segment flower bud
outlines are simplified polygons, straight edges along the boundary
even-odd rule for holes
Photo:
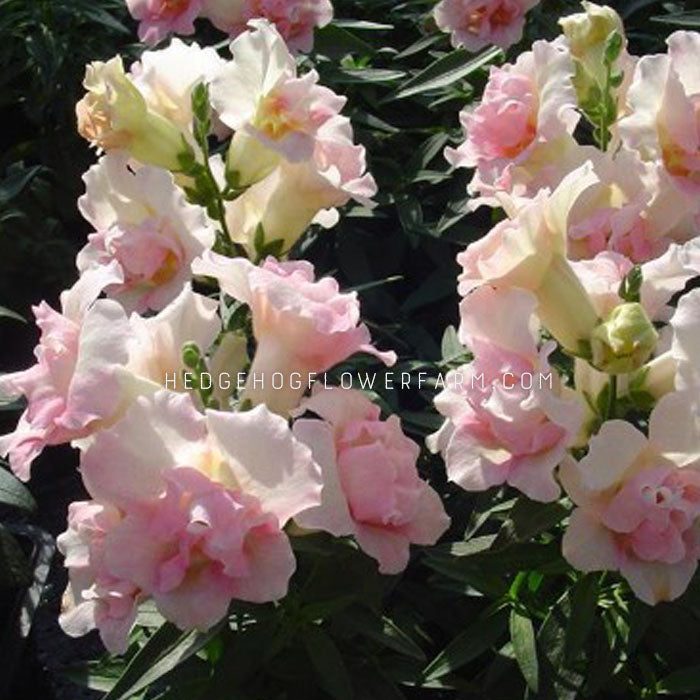
[[[183,344],[181,353],[182,355],[182,361],[185,366],[190,369],[195,369],[199,366],[201,359],[201,352],[197,344],[193,342]]]
[[[580,103],[585,103],[590,96],[591,89],[596,86],[602,88],[605,80],[607,66],[615,63],[626,43],[623,22],[615,10],[607,6],[601,6],[588,2],[582,2],[585,12],[568,16],[558,20],[568,41],[570,50],[576,64],[576,74],[574,80]]]
[[[93,62],[87,66],[84,85],[88,92],[76,105],[78,132],[92,144],[104,150],[123,149],[140,162],[175,171],[181,169],[179,155],[189,149],[183,132],[166,118],[149,110],[143,96],[125,73],[121,57],[117,56],[106,62]]]
[[[585,11],[564,17],[559,20],[563,33],[568,39],[571,52],[575,57],[582,60],[588,55],[595,51],[603,50],[608,37],[613,31],[623,34],[624,29],[622,20],[615,10],[607,6],[600,6],[593,3],[584,1],[582,4]]]
[[[659,336],[641,304],[634,302],[619,305],[612,311],[608,320],[597,327],[591,336],[591,346],[594,366],[610,374],[626,374],[638,369],[645,363],[656,346]]]

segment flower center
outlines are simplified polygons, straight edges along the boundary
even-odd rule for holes
[[[160,7],[156,11],[156,15],[161,18],[170,18],[175,17],[185,12],[189,8],[190,0],[162,0]]]
[[[694,183],[700,185],[700,95],[696,95],[691,98],[694,112],[696,129],[696,146],[694,150],[688,150],[676,141],[666,128],[660,127],[659,134],[663,160],[667,170],[671,175],[689,179]]]
[[[76,104],[76,111],[79,134],[93,145],[105,150],[116,149],[128,149],[132,136],[127,130],[114,130],[109,112],[105,107],[103,99],[89,93]]]
[[[273,140],[280,140],[291,132],[299,129],[300,125],[289,112],[287,101],[283,98],[274,94],[264,97],[259,107],[255,122],[255,126]]]

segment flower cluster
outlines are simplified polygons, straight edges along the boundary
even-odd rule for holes
[[[93,230],[76,259],[78,278],[55,309],[43,301],[33,309],[40,334],[33,367],[0,376],[0,393],[27,402],[15,430],[0,438],[0,452],[20,479],[29,479],[33,463],[46,447],[68,443],[79,451],[80,474],[90,499],[70,505],[67,529],[57,540],[71,577],[60,621],[67,633],[78,636],[97,628],[110,652],[125,653],[140,605],[147,601],[180,629],[208,631],[227,616],[231,602],[270,603],[286,597],[296,565],[292,539],[321,530],[370,555],[381,574],[399,574],[409,565],[411,545],[433,546],[451,524],[440,497],[418,470],[421,448],[404,433],[399,415],[386,414],[361,391],[314,381],[361,352],[366,362],[393,366],[398,356],[377,347],[361,315],[359,297],[303,259],[303,238],[311,226],[333,227],[350,200],[369,211],[378,190],[339,96],[293,51],[311,49],[313,28],[332,21],[329,0],[126,0],[145,43],[155,45],[169,33],[192,34],[196,17],[206,17],[232,36],[229,56],[176,38],[126,68],[120,56],[88,65],[76,112],[78,132],[98,151],[77,206]],[[443,153],[452,167],[473,169],[468,208],[502,208],[491,231],[458,254],[459,338],[471,361],[454,364],[433,404],[445,422],[427,441],[427,450],[444,458],[448,479],[469,492],[507,486],[538,502],[562,501],[570,510],[561,548],[568,563],[582,571],[617,570],[640,599],[651,604],[675,598],[686,589],[700,559],[700,289],[685,289],[700,270],[700,33],[679,31],[670,36],[666,54],[637,58],[629,53],[621,19],[613,9],[584,2],[584,12],[560,20],[564,33],[553,41],[537,41],[513,62],[491,68],[481,102],[459,115],[466,138]],[[435,9],[437,24],[468,50],[518,42],[534,0],[442,0]],[[219,374],[247,376],[244,385],[196,381]]]
[[[0,450],[20,478],[28,480],[33,460],[48,446],[69,443],[80,450],[80,473],[90,500],[72,504],[58,545],[71,575],[60,623],[71,636],[97,628],[111,652],[125,652],[140,603],[151,600],[163,617],[183,629],[208,630],[226,616],[232,600],[263,603],[284,599],[296,564],[289,537],[318,530],[349,538],[378,562],[380,572],[396,574],[408,565],[410,544],[433,545],[450,523],[437,494],[417,473],[419,446],[404,434],[397,415],[382,419],[380,410],[359,391],[330,387],[303,398],[315,378],[362,351],[391,366],[397,355],[376,349],[361,316],[357,292],[342,292],[335,278],[318,276],[311,262],[286,258],[313,221],[332,226],[351,197],[369,208],[377,187],[366,169],[364,148],[355,144],[351,122],[340,113],[346,100],[321,84],[315,70],[301,74],[284,38],[306,47],[311,25],[329,19],[330,3],[178,3],[132,2],[129,7],[142,21],[143,39],[158,39],[165,30],[189,31],[193,17],[203,11],[238,35],[231,44],[232,59],[226,60],[215,51],[175,39],[164,49],[145,52],[127,72],[120,57],[87,66],[86,94],[77,106],[78,130],[102,155],[84,176],[86,191],[78,207],[94,230],[77,257],[78,281],[61,295],[59,311],[43,302],[33,309],[41,335],[32,368],[0,377],[1,394],[26,398],[26,408],[14,432],[0,438]],[[224,373],[249,375],[247,386],[207,387],[189,380]],[[299,378],[277,389],[270,379],[276,375]]]
[[[195,32],[194,22],[198,18],[206,18],[216,27],[231,36],[237,36],[247,31],[247,23],[253,19],[265,19],[275,25],[292,51],[308,52],[312,49],[314,28],[326,26],[333,19],[333,7],[330,0],[126,0],[129,12],[139,23],[139,39],[149,45],[157,44],[170,34],[189,35]]]
[[[451,165],[473,169],[470,206],[502,207],[506,217],[459,255],[460,339],[475,359],[459,371],[487,377],[488,387],[446,387],[434,402],[446,421],[428,440],[429,449],[444,455],[449,478],[466,490],[479,491],[506,482],[536,501],[557,501],[563,490],[575,507],[563,540],[563,555],[580,571],[619,570],[637,596],[649,604],[678,597],[686,588],[700,560],[700,419],[698,353],[700,290],[694,289],[679,297],[689,280],[700,275],[699,138],[700,33],[678,31],[669,37],[667,54],[636,58],[628,53],[621,20],[613,9],[583,2],[585,12],[561,19],[563,34],[552,42],[537,41],[513,63],[492,68],[481,103],[461,115],[466,140],[444,152]],[[497,3],[461,3],[471,36],[461,42],[473,49]],[[549,385],[508,390],[515,377],[554,370],[556,377]],[[592,129],[595,145],[582,145],[576,138],[582,115]],[[437,9],[443,19],[460,4],[444,0]]]

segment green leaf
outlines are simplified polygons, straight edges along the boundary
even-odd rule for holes
[[[578,700],[581,696],[578,691],[584,681],[584,677],[573,667],[567,666],[565,662],[565,652],[566,632],[571,616],[571,598],[570,591],[566,591],[550,609],[537,634],[537,644],[540,651],[540,695],[547,698],[557,698],[557,700]]]
[[[205,138],[207,137],[210,124],[210,112],[209,91],[208,86],[204,83],[199,83],[194,87],[191,97],[192,111],[194,119],[200,133],[198,135]]]
[[[480,656],[493,646],[505,633],[508,623],[508,614],[506,610],[502,610],[496,613],[483,616],[476,621],[473,625],[453,639],[447,647],[430,662],[423,671],[423,675],[426,682],[436,680],[454,671]]]
[[[337,700],[353,700],[354,694],[351,680],[342,657],[331,637],[318,626],[312,624],[303,631],[303,642],[316,673],[319,683],[324,690]]]
[[[65,676],[78,685],[105,693],[110,691],[124,671],[126,663],[122,658],[110,656],[101,660],[88,662],[69,667],[62,672]]]
[[[620,33],[614,30],[607,39],[604,54],[604,60],[607,65],[612,65],[619,57],[623,47],[623,39]]]
[[[36,502],[27,488],[12,474],[6,469],[0,466],[0,504],[26,511],[32,511],[36,509]]]
[[[440,132],[435,134],[422,143],[411,159],[407,167],[408,179],[414,182],[419,173],[425,170],[430,163],[436,156],[442,152],[449,139],[449,135],[445,132]],[[443,173],[438,174],[443,175]]]
[[[81,12],[92,21],[103,25],[121,34],[129,35],[132,32],[128,29],[108,12],[98,7],[90,8],[84,7],[81,8]]]
[[[27,559],[19,544],[13,535],[4,526],[0,524],[0,588],[6,587],[11,588],[19,588],[28,586],[32,580],[32,576]]]
[[[416,75],[409,79],[394,92],[384,98],[383,102],[388,102],[443,88],[461,79],[465,78],[480,68],[496,59],[502,52],[498,47],[491,47],[475,57],[465,50],[454,51],[438,59]]]
[[[333,82],[340,84],[349,84],[378,83],[393,82],[402,78],[406,75],[405,71],[385,69],[368,69],[340,69],[333,75]]]
[[[421,52],[425,50],[434,44],[444,39],[444,37],[439,33],[434,34],[430,34],[421,38],[396,55],[395,60],[401,60]]]
[[[446,328],[442,338],[441,345],[442,362],[445,363],[453,362],[466,354],[466,350],[459,340],[457,331],[454,326],[451,325]]]
[[[14,319],[26,324],[27,322],[25,318],[16,312],[6,308],[7,307],[0,306],[0,317],[4,317]]]
[[[547,544],[525,543],[515,544],[499,549],[491,549],[464,556],[445,555],[443,552],[430,550],[426,552],[426,563],[432,568],[447,576],[460,580],[468,581],[472,572],[505,574],[514,572],[558,568],[553,565],[563,564],[559,544],[555,541]]]
[[[688,694],[700,691],[700,665],[688,667],[672,672],[658,683],[657,692],[664,695]]]
[[[664,24],[687,27],[700,28],[700,10],[696,10],[683,13],[668,15],[656,16],[651,18],[651,21]]]
[[[375,52],[372,46],[346,29],[334,23],[332,23],[322,28],[317,30],[314,44],[314,48],[317,53],[328,56],[342,56],[348,53],[359,53],[365,55],[369,55]]]
[[[126,700],[164,676],[202,649],[222,629],[220,624],[205,633],[194,631],[184,633],[170,623],[166,623],[150,638],[131,661],[120,678],[103,700]]]
[[[401,281],[405,278],[401,275],[393,275],[383,279],[352,286],[345,289],[345,292],[356,292],[360,293],[400,281]]]
[[[510,616],[510,633],[516,660],[528,686],[532,692],[537,693],[539,685],[539,668],[533,623],[529,618],[522,615],[517,610],[512,610]]]
[[[640,265],[634,265],[621,282],[618,290],[618,294],[625,302],[640,302],[641,287],[643,282],[643,272]]]
[[[426,658],[422,650],[411,637],[402,630],[388,617],[382,617],[367,609],[360,609],[355,607],[342,616],[339,621],[342,627],[372,639],[387,648],[396,651],[405,656],[425,662]]]
[[[0,205],[3,205],[21,193],[22,190],[41,172],[47,170],[42,166],[37,165],[29,168],[19,168],[13,171],[4,181],[0,182]]]
[[[569,513],[569,509],[559,502],[543,503],[531,500],[522,495],[515,503],[503,528],[499,535],[498,544],[505,541],[525,542],[557,525]]]
[[[385,24],[362,20],[346,19],[335,19],[332,23],[333,25],[347,29],[361,30],[378,31],[392,30],[394,27],[390,24]]]
[[[277,615],[262,620],[258,617],[256,624],[248,625],[233,633],[224,633],[224,649],[204,694],[196,700],[240,700],[244,697],[242,692],[238,692],[251,678],[262,673],[261,668],[277,654],[286,639],[285,632],[281,627]]]
[[[598,598],[598,574],[587,574],[577,582],[571,592],[572,605],[571,610],[571,615],[566,628],[564,656],[567,664],[573,663],[580,653],[593,627],[596,617]]]

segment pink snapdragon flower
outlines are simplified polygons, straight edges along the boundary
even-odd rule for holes
[[[187,343],[194,343],[205,355],[222,330],[217,301],[193,292],[189,282],[176,299],[157,314],[144,318],[136,314],[129,316],[130,336],[128,343],[129,359],[120,376],[124,385],[131,384],[142,390],[147,390],[146,384],[151,383],[153,392],[162,386],[179,391],[185,391],[183,372],[187,371],[182,358],[182,348]]]
[[[131,16],[139,22],[138,32],[139,40],[149,45],[155,45],[171,33],[183,35],[189,35],[194,33],[194,21],[199,15],[202,8],[202,0],[125,0]]]
[[[245,413],[198,412],[188,395],[164,391],[137,399],[120,422],[97,434],[82,454],[81,467],[86,487],[97,504],[108,504],[120,514],[99,537],[99,556],[92,563],[97,570],[95,580],[118,580],[131,586],[142,598],[151,597],[162,615],[183,629],[208,630],[225,615],[232,598],[258,603],[282,599],[296,564],[283,527],[292,518],[320,501],[321,483],[320,470],[312,458],[310,450],[293,437],[286,421],[261,406]],[[84,569],[67,561],[75,589],[85,591],[75,599],[76,609],[67,611],[70,620],[90,597],[93,588],[79,588]],[[84,617],[84,630],[89,622],[101,626],[104,617]],[[121,630],[128,633],[126,621]]]
[[[94,301],[105,284],[117,283],[122,279],[120,270],[113,264],[84,276],[73,288],[61,294],[61,314],[42,301],[33,310],[41,336],[34,352],[37,362],[29,369],[0,376],[0,393],[12,397],[24,396],[28,404],[14,432],[0,437],[0,455],[9,457],[10,466],[17,476],[25,481],[29,478],[31,464],[46,446],[65,443],[89,434],[116,410],[118,402],[118,381],[114,370],[128,359],[127,341],[129,330],[121,308],[116,302],[106,300]]]
[[[203,0],[203,15],[209,18],[215,26],[233,36],[237,36],[246,31],[250,20],[265,19],[272,23],[284,39],[291,52],[310,52],[313,46],[313,34],[316,27],[324,27],[333,19],[333,7],[330,0]]]
[[[253,185],[226,207],[226,220],[233,239],[253,250],[256,234],[261,226],[267,243],[281,239],[283,252],[289,250],[313,222],[329,229],[336,224],[339,217],[336,209],[353,200],[369,209],[376,205],[372,199],[378,190],[373,177],[366,170],[366,157],[364,147],[353,143],[352,129],[347,118],[336,116],[319,128],[313,152],[309,159],[300,163],[282,162],[266,177]]]
[[[232,42],[231,48],[234,58],[220,72],[211,83],[211,101],[222,122],[235,131],[227,157],[227,171],[243,185],[250,185],[266,176],[282,161],[297,163],[309,160],[313,155],[320,128],[329,120],[338,115],[347,99],[318,84],[319,74],[313,69],[299,78],[295,60],[276,28],[265,20],[253,20],[249,29]]]
[[[416,464],[420,451],[419,447],[403,433],[397,416],[391,416],[385,421],[380,420],[380,410],[360,392],[335,388],[317,390],[294,412],[300,415],[309,410],[322,420],[302,418],[295,420],[293,432],[299,440],[310,447],[323,472],[323,487],[321,504],[296,516],[295,522],[303,528],[325,530],[336,536],[353,535],[362,549],[378,561],[380,573],[397,574],[408,565],[410,544],[433,545],[448,527],[449,520],[436,492],[419,477]]]
[[[668,53],[664,55],[643,56],[638,62],[627,97],[627,114],[619,123],[619,133],[626,147],[639,151],[643,159],[661,161],[680,193],[686,197],[687,203],[697,214],[700,185],[700,33],[687,31],[677,31],[667,39]]]
[[[280,262],[269,256],[259,267],[242,258],[231,259],[209,251],[192,264],[194,274],[215,277],[224,292],[248,305],[251,309],[257,349],[248,377],[245,394],[254,404],[265,403],[274,411],[284,414],[295,407],[315,374],[324,372],[357,352],[366,352],[374,355],[388,366],[395,364],[396,356],[394,352],[380,352],[372,346],[368,328],[360,322],[360,308],[356,292],[341,294],[337,281],[330,276],[315,280],[313,265],[305,261]],[[280,376],[283,387],[275,389],[272,383],[274,375]]]
[[[191,276],[190,262],[215,242],[215,230],[202,208],[187,203],[183,191],[175,184],[171,174],[159,168],[145,166],[134,171],[129,168],[126,157],[116,154],[107,154],[85,174],[86,193],[79,201],[80,210],[96,231],[88,237],[88,244],[78,253],[77,264],[80,273],[117,263],[121,272],[122,280],[105,288],[107,295],[117,300],[129,311],[160,310],[177,297]]]
[[[592,160],[599,182],[573,205],[568,222],[568,254],[573,259],[590,258],[603,251],[610,250],[624,255],[635,263],[644,263],[662,255],[672,242],[681,243],[696,237],[700,231],[696,219],[679,198],[668,176],[658,163],[642,161],[637,153],[622,148],[613,153],[594,153]]]
[[[177,126],[189,139],[190,144],[197,149],[192,132],[193,121],[192,104],[192,94],[195,87],[201,83],[209,84],[227,63],[213,47],[202,47],[195,42],[187,44],[174,37],[164,49],[143,51],[138,60],[131,64],[128,77],[143,97],[149,110],[161,116]],[[228,131],[219,123],[215,111],[212,115],[212,130],[218,135],[225,135]]]
[[[650,319],[657,321],[668,321],[674,310],[667,305],[674,295],[683,289],[688,281],[700,274],[700,239],[696,238],[681,245],[672,243],[662,255],[641,265],[642,281],[640,292],[640,301]],[[587,292],[598,314],[602,317],[607,316],[614,307],[623,302],[619,295],[620,285],[633,266],[633,262],[622,254],[609,251],[597,254],[593,259],[572,262],[571,265]]]
[[[511,198],[503,196],[501,200],[509,217],[500,222],[484,237],[472,243],[456,257],[463,269],[458,278],[458,292],[464,296],[474,289],[485,284],[500,288],[518,287],[532,292],[537,296],[539,317],[543,324],[562,346],[574,354],[579,354],[581,342],[587,342],[599,320],[586,292],[567,259],[567,229],[572,208],[577,201],[599,182],[590,162],[586,163],[566,176],[552,194],[543,189],[531,200],[519,206]]]
[[[475,109],[467,108],[459,115],[466,139],[458,148],[446,148],[445,157],[456,168],[477,168],[467,191],[481,196],[469,205],[474,209],[481,204],[499,206],[496,196],[500,191],[530,197],[543,187],[554,188],[566,174],[589,158],[589,150],[578,146],[571,136],[579,120],[576,92],[573,86],[574,65],[564,42],[536,41],[531,51],[522,53],[514,64],[490,68],[490,76],[482,100]]]
[[[153,598],[160,612],[182,629],[209,629],[224,616],[231,600],[236,599],[260,603],[284,598],[295,563],[289,542],[274,514],[264,511],[258,499],[236,489],[227,489],[195,469],[183,466],[164,475],[164,491],[156,501],[127,513],[121,526],[112,532],[107,543],[106,557],[109,570],[134,583]]]
[[[561,474],[563,486],[576,505],[563,540],[563,553],[572,566],[584,572],[606,570],[619,571],[628,582],[637,597],[651,605],[676,598],[683,593],[696,569],[700,552],[699,528],[700,502],[700,416],[696,396],[691,392],[676,392],[665,397],[652,412],[648,438],[628,423],[620,420],[607,421],[591,441],[588,455],[577,464],[572,458],[562,466]]]
[[[113,654],[126,653],[129,632],[135,621],[141,593],[136,585],[111,573],[105,565],[105,540],[109,532],[120,524],[122,517],[118,509],[93,502],[75,502],[68,507],[68,529],[56,539],[58,548],[65,558],[64,565],[70,570],[70,583],[64,594],[61,616],[59,622],[64,631],[72,637],[81,637],[97,627],[106,648]]]
[[[437,25],[444,32],[451,34],[451,42],[455,48],[463,47],[470,51],[478,51],[491,43],[505,49],[521,40],[525,21],[525,16],[528,11],[538,4],[540,0],[442,0],[435,9],[434,14]]]
[[[435,406],[446,419],[441,429],[427,439],[427,444],[432,453],[442,452],[450,479],[467,491],[482,491],[498,484],[507,483],[517,488],[535,501],[555,501],[561,493],[553,473],[578,435],[584,413],[577,400],[569,395],[546,359],[555,347],[552,343],[537,348],[536,299],[529,291],[513,288],[499,291],[485,285],[473,292],[461,302],[460,340],[474,352],[474,362],[447,373],[444,390],[435,398]]]
[[[158,314],[145,319],[135,314],[130,317],[116,301],[108,300],[90,301],[98,294],[101,287],[121,279],[119,271],[114,264],[87,272],[72,289],[62,295],[63,314],[57,313],[44,302],[34,309],[42,334],[36,350],[37,364],[29,369],[0,377],[0,392],[10,396],[25,395],[28,405],[14,432],[0,438],[0,454],[9,454],[11,466],[20,478],[27,480],[32,460],[47,446],[80,441],[114,423],[139,395],[152,393],[165,386],[184,392],[182,350],[184,342],[195,342],[205,353],[221,329],[217,302],[194,293],[187,283],[177,298]]]
[[[679,31],[671,35],[667,41],[669,49],[667,55],[646,56],[639,62],[628,97],[628,115],[620,124],[620,130],[623,140],[630,147],[638,149],[645,159],[660,158],[678,186],[689,194],[698,193],[700,166],[697,153],[700,141],[698,99],[697,91],[700,72],[697,67],[697,58],[700,53],[700,36],[697,32]]]

